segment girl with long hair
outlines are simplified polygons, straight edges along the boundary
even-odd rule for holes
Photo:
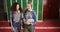
[[[20,32],[21,29],[21,25],[19,23],[20,22],[20,17],[22,12],[22,8],[21,8],[21,5],[19,3],[15,3],[12,5],[12,7],[11,7],[12,10],[11,10],[11,12],[10,12],[10,22],[11,22],[11,26],[13,26],[14,29],[14,32],[16,32],[16,28],[17,28],[18,32]],[[13,24],[13,25],[12,25]]]

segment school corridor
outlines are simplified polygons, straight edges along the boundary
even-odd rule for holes
[[[35,32],[60,32],[60,0],[0,0],[0,32],[13,32],[12,28],[13,27],[9,26],[10,14],[12,4],[16,2],[20,3],[23,10],[24,10],[27,4],[27,2],[32,2],[33,6],[32,4],[32,7],[35,11],[37,15],[37,22],[35,28]],[[21,26],[21,32],[23,32],[23,28]]]

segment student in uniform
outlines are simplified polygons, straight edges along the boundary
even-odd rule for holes
[[[12,9],[10,13],[10,19],[11,27],[15,28],[14,29],[14,32],[16,32],[16,27],[18,31],[19,32],[20,32],[21,28],[20,21],[20,17],[22,12],[21,5],[20,4],[16,2],[16,4],[15,2],[12,6]],[[13,24],[13,25],[12,26],[12,24]]]
[[[32,8],[32,4],[33,3],[29,2],[28,1],[27,6],[24,12],[23,13],[23,24],[24,32],[34,32],[34,28],[36,27],[34,27],[36,23],[36,14]]]

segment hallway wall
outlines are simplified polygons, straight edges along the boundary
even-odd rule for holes
[[[58,7],[59,3],[58,5],[59,1],[60,0],[46,0],[47,2],[45,6],[44,4],[43,15],[43,19],[58,19],[59,17],[59,5]]]

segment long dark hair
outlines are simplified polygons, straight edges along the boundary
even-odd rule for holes
[[[12,8],[11,6],[12,12],[13,12],[17,10],[16,8],[18,7],[15,6],[19,5],[19,9],[22,14],[22,9],[20,4],[16,2],[14,4],[13,2]]]

